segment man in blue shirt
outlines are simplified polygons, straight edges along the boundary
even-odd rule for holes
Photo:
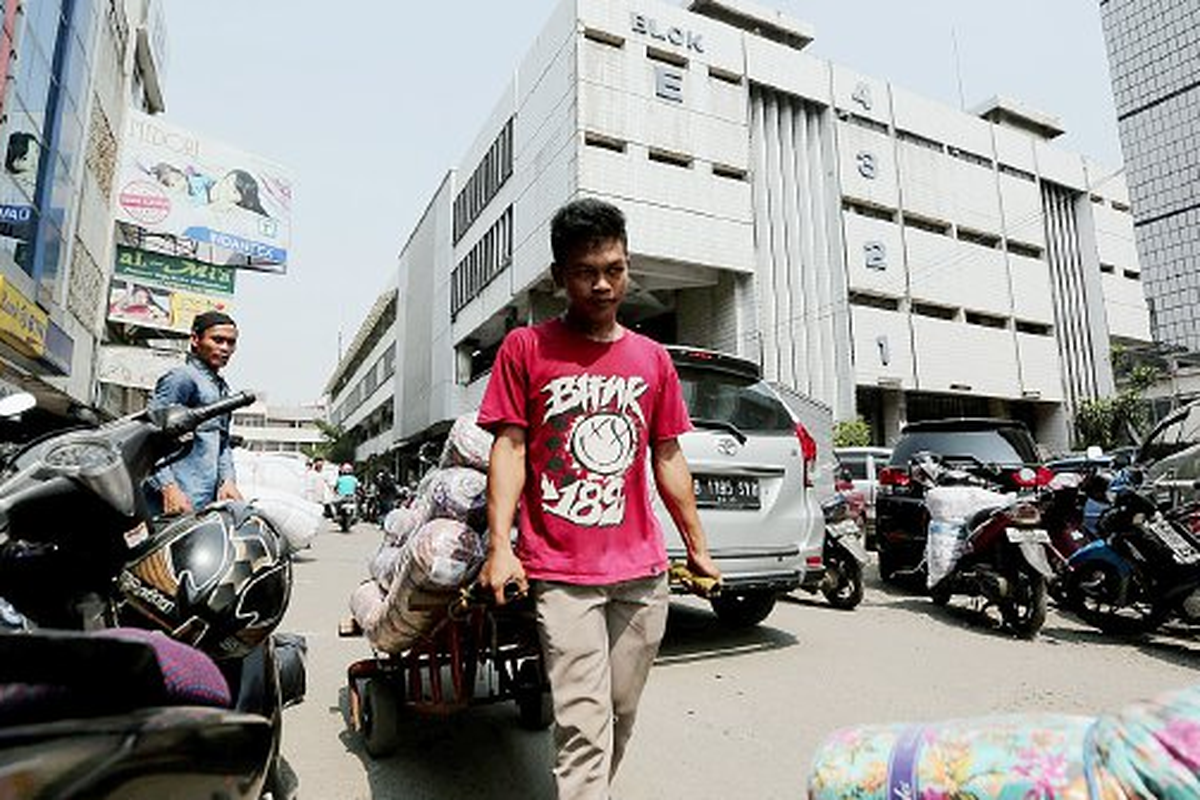
[[[196,431],[190,453],[161,468],[147,482],[147,495],[152,513],[177,514],[202,507],[216,500],[242,500],[237,487],[230,441],[230,415],[224,415],[202,424]],[[158,379],[149,407],[155,408],[178,404],[190,407],[203,406],[229,395],[228,385],[218,372],[227,364],[236,348],[238,331],[233,319],[223,312],[209,311],[196,316],[192,326],[191,349],[184,364],[169,371]]]

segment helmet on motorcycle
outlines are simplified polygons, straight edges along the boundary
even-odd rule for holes
[[[353,465],[348,462],[342,464],[339,469],[341,474],[351,474],[353,471]]]
[[[292,577],[290,560],[282,554],[280,539],[274,528],[251,507],[240,503],[223,503],[177,519],[155,534],[120,574],[117,612],[120,624],[164,630],[175,638],[218,658],[242,657],[263,641],[280,622],[289,601]]]

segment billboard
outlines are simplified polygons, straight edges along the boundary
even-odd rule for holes
[[[152,233],[186,238],[197,243],[196,257],[203,262],[282,273],[286,272],[291,222],[291,179],[281,167],[259,157],[201,137],[136,110],[129,110],[118,176],[116,219]]]
[[[235,270],[227,267],[118,246],[113,278],[110,284],[108,315],[110,321],[180,333],[189,333],[193,319],[197,314],[210,310],[230,312],[235,284]]]

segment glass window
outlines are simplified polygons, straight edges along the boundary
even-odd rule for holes
[[[766,383],[722,372],[680,366],[678,370],[684,397],[690,415],[695,419],[728,421],[744,432],[794,433],[794,423],[786,408]]]
[[[865,455],[838,455],[837,459],[841,468],[851,479],[858,480],[867,480],[867,464]]]
[[[1014,427],[984,430],[942,430],[910,432],[901,438],[894,451],[891,460],[892,465],[907,465],[912,456],[925,450],[946,457],[958,456],[974,458],[983,464],[1011,465],[1037,463],[1038,459],[1032,439],[1026,431]]]

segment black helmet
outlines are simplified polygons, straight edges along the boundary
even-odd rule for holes
[[[279,535],[253,508],[241,503],[221,503],[177,519],[156,533],[122,572],[119,579],[118,617],[121,624],[158,629],[217,658],[241,657],[263,641],[282,619],[290,597],[291,563],[282,553]]]

